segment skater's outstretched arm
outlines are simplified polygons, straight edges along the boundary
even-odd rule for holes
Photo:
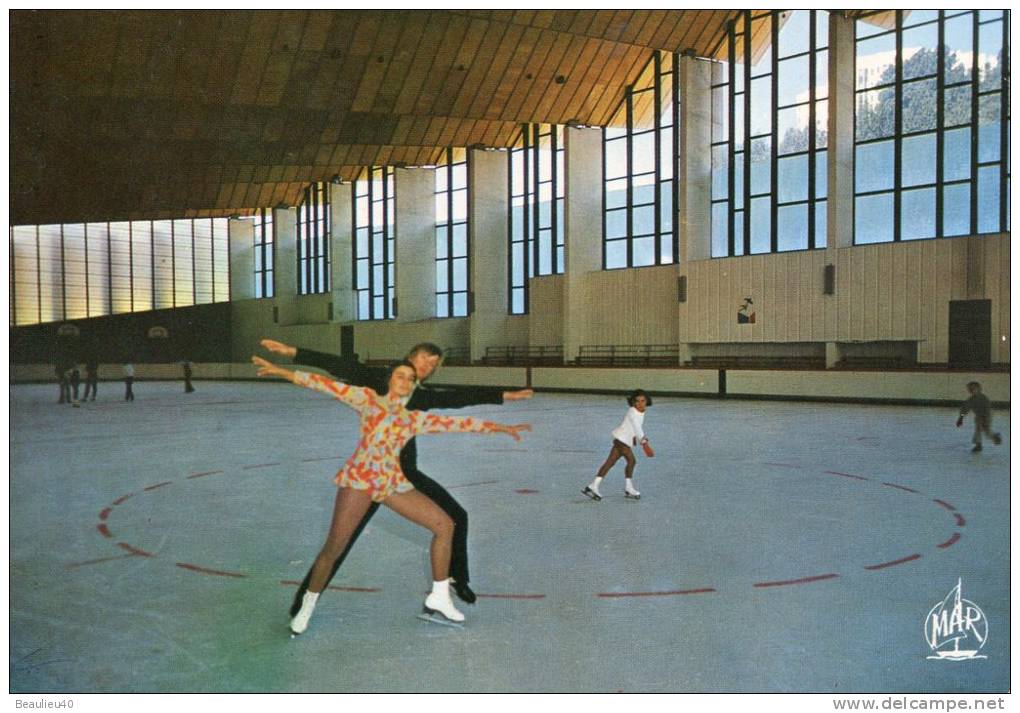
[[[297,347],[269,339],[262,339],[259,344],[269,351],[291,359],[294,363],[321,369],[328,372],[342,381],[358,386],[367,386],[377,389],[381,384],[381,380],[385,381],[385,369],[365,366],[356,360],[332,354]]]
[[[259,368],[257,373],[258,377],[277,377],[285,379],[297,385],[312,389],[330,395],[356,410],[360,410],[370,403],[375,397],[375,393],[370,389],[342,383],[317,374],[291,370],[283,368],[257,356],[252,356],[252,362]]]
[[[512,437],[516,441],[520,441],[520,432],[531,431],[531,425],[527,423],[522,424],[508,425],[471,417],[465,417],[445,416],[414,411],[415,425],[416,431],[420,433],[446,433],[459,432],[466,433],[470,432],[491,434],[504,433]]]
[[[417,396],[415,400],[414,408],[422,410],[443,409],[454,409],[477,405],[496,404],[530,398],[534,392],[530,389],[511,391],[504,391],[498,388],[468,386],[464,387],[430,388],[419,387]]]

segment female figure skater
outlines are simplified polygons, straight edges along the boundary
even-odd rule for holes
[[[613,441],[611,450],[606,460],[598,471],[594,480],[582,490],[583,494],[597,501],[602,499],[599,487],[607,473],[622,456],[625,460],[625,498],[640,499],[640,492],[633,487],[632,476],[637,462],[630,446],[640,444],[648,458],[654,455],[649,442],[643,431],[643,421],[646,408],[652,405],[652,399],[641,389],[632,392],[627,398],[629,408],[623,421],[612,433]]]
[[[372,502],[382,503],[398,514],[430,530],[433,534],[430,550],[433,587],[424,604],[425,614],[438,615],[450,621],[461,622],[465,617],[454,606],[449,593],[449,566],[454,525],[452,519],[437,505],[415,489],[402,473],[399,464],[400,449],[416,434],[458,432],[505,433],[520,441],[520,431],[530,431],[530,424],[507,425],[466,417],[448,417],[407,410],[401,401],[412,392],[416,377],[414,366],[405,360],[391,368],[386,395],[380,395],[368,388],[347,385],[319,375],[285,369],[253,355],[260,377],[273,376],[285,378],[295,384],[329,394],[359,412],[361,438],[356,449],[335,478],[338,489],[329,534],[313,565],[308,590],[304,595],[301,607],[290,623],[291,633],[300,634],[306,630],[318,597],[330,575],[333,563],[344,550],[351,536]]]

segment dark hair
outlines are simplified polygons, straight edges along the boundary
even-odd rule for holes
[[[430,342],[422,342],[411,348],[407,355],[407,359],[409,359],[420,352],[424,352],[430,355],[442,358],[443,352],[441,348],[435,344]]]
[[[414,380],[417,381],[417,372],[413,364],[407,359],[403,359],[390,364],[387,370],[385,382],[382,386],[382,391],[379,392],[379,395],[384,395],[388,393],[389,389],[389,384],[393,374],[399,367],[406,367],[411,369],[414,375]]]
[[[638,396],[644,396],[646,400],[646,406],[652,406],[653,401],[651,397],[644,391],[640,389],[636,389],[628,395],[627,400],[628,405],[633,407]]]
[[[981,387],[980,383],[976,381],[972,381],[967,384],[967,386],[968,390],[973,388],[977,388],[980,389]]]

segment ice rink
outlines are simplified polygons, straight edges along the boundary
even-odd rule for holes
[[[511,423],[529,421],[535,430],[518,445],[505,436],[449,435],[419,437],[419,468],[449,488],[470,514],[471,583],[479,597],[461,631],[416,619],[429,583],[427,533],[382,508],[319,603],[306,635],[289,638],[287,609],[327,530],[334,496],[333,474],[356,446],[355,413],[321,395],[282,383],[200,382],[189,396],[178,382],[136,382],[136,402],[124,403],[122,384],[103,382],[96,402],[76,408],[56,404],[56,384],[10,387],[10,689],[14,692],[1001,692],[1009,689],[1009,413],[997,410],[993,423],[1006,442],[970,454],[971,418],[957,430],[953,408],[656,397],[644,423],[657,457],[639,456],[635,478],[642,500],[624,500],[622,462],[608,475],[598,504],[580,494],[610,449],[610,433],[627,411],[623,396],[538,393],[532,400],[461,411]],[[962,596],[981,609],[988,627],[980,658],[957,662],[929,659],[925,619],[960,581]]]

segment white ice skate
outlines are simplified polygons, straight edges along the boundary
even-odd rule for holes
[[[629,499],[638,500],[640,499],[640,492],[635,489],[629,482],[625,487],[625,498]]]
[[[582,491],[584,495],[596,501],[600,501],[602,497],[600,493],[597,489],[590,486],[586,486]]]
[[[465,617],[454,605],[447,589],[439,591],[435,590],[429,594],[424,603],[422,613],[418,617],[427,622],[462,628]]]
[[[292,638],[305,632],[308,627],[310,618],[315,608],[318,596],[318,593],[306,592],[303,598],[302,605],[299,611],[291,620],[290,627]]]

